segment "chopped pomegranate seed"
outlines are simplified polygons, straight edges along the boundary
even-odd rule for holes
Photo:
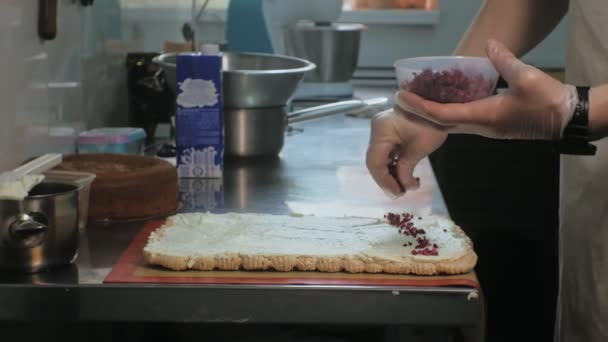
[[[412,80],[404,82],[401,87],[414,93],[426,99],[444,103],[454,102],[459,103],[466,103],[487,96],[491,94],[493,85],[490,81],[485,79],[482,74],[472,75],[465,74],[461,69],[455,68],[441,71],[434,71],[430,69],[425,69],[418,73],[415,73]]]
[[[426,248],[429,244],[430,243],[428,239],[424,237],[422,238],[417,238],[417,244],[415,248],[417,249],[421,249]]]
[[[416,252],[416,254],[412,253],[412,254],[417,255],[417,254],[427,256],[436,256],[438,255],[438,251],[435,249],[423,248],[425,249],[423,249],[419,251],[414,250],[413,252]]]
[[[411,220],[413,217],[414,216],[408,213],[404,213],[403,215],[402,213],[402,218],[403,222],[407,222]]]

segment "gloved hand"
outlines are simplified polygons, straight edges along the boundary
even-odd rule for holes
[[[404,111],[397,107],[395,109],[379,113],[373,117],[371,125],[371,135],[366,158],[366,164],[373,178],[380,187],[391,197],[403,194],[400,184],[403,185],[404,191],[417,189],[420,185],[419,179],[413,176],[414,168],[418,162],[442,145],[447,137],[444,127],[423,119],[413,114]],[[388,165],[393,151],[397,152],[399,158],[396,168],[396,179],[390,174]]]
[[[449,133],[460,133],[475,134],[492,138],[557,140],[561,138],[565,127],[572,117],[578,98],[575,87],[566,85],[537,69],[520,61],[503,45],[496,41],[488,41],[486,52],[493,65],[509,85],[508,90],[498,95],[463,104],[442,104],[425,100],[415,94],[404,91],[400,92],[397,103],[424,118],[445,127]]]

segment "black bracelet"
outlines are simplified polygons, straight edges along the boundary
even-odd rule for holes
[[[588,117],[589,113],[589,87],[576,87],[579,99],[579,100],[575,108],[573,116],[566,126],[561,140],[559,143],[559,150],[561,154],[582,155],[595,155],[597,147],[589,143],[589,121]]]

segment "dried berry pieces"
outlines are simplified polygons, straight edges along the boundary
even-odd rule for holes
[[[383,216],[388,220],[388,223],[398,228],[399,228],[399,233],[407,236],[411,236],[415,237],[419,234],[424,234],[424,231],[416,228],[412,222],[410,222],[414,217],[411,213],[398,214],[390,212]]]
[[[414,77],[410,81],[406,81],[401,84],[401,88],[414,93],[426,99],[442,103],[465,103],[480,99],[489,96],[493,91],[493,83],[484,78],[482,74],[467,75],[460,69],[453,68],[446,70],[434,72],[430,69],[425,69],[418,73],[414,73]]]
[[[383,216],[385,217],[390,224],[398,228],[399,233],[412,238],[416,239],[416,244],[411,252],[412,255],[437,256],[439,253],[439,247],[436,243],[431,244],[430,240],[424,236],[426,233],[424,229],[417,229],[412,221],[414,217],[412,214],[408,213],[399,214],[390,212]],[[413,245],[414,242],[408,241],[402,244],[403,247],[408,247]]]
[[[417,241],[417,245],[415,247],[416,249],[420,249],[425,248],[429,245],[430,241],[425,237],[420,237],[422,238],[417,238],[416,243]]]
[[[436,248],[425,248],[421,250],[414,250],[410,253],[413,255],[435,256],[439,255],[438,254],[438,249]]]

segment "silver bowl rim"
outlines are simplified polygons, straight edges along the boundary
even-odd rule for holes
[[[244,52],[246,53],[238,52],[223,52],[226,54],[231,54],[249,56],[267,57],[276,58],[283,58],[302,63],[304,66],[298,68],[263,70],[248,69],[232,70],[225,70],[222,72],[232,74],[255,75],[281,74],[304,73],[315,69],[316,65],[310,61],[300,58],[277,54],[260,53]],[[164,53],[153,58],[153,62],[162,66],[171,67],[175,68],[176,64],[163,61],[167,57],[179,55],[179,53]],[[182,54],[191,54],[190,53],[181,53]]]
[[[74,193],[79,193],[83,189],[83,185],[75,182],[67,181],[54,181],[56,180],[50,181],[45,180],[41,183],[50,184],[57,184],[73,186],[75,188],[68,190],[62,191],[45,194],[35,195],[30,195],[26,196],[23,200],[9,199],[0,199],[0,203],[9,202],[22,202],[32,200],[37,200],[51,198],[55,197],[56,198],[62,198],[66,196],[70,196]]]

